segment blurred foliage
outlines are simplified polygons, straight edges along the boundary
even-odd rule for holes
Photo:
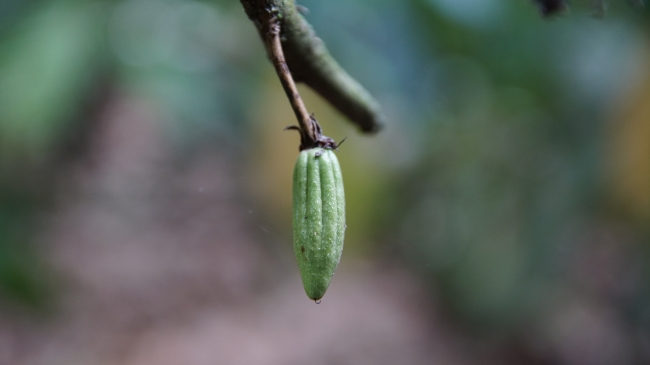
[[[33,305],[41,305],[46,291],[44,285],[49,280],[42,276],[42,265],[30,244],[35,229],[34,215],[41,210],[49,195],[56,166],[57,150],[79,130],[82,124],[77,121],[89,99],[89,90],[95,87],[103,68],[102,45],[103,25],[99,6],[75,2],[51,2],[28,10],[10,1],[2,5],[22,15],[19,22],[10,18],[4,19],[10,24],[2,23],[3,32],[0,44],[0,218],[0,286],[4,292]]]
[[[613,0],[604,19],[595,19],[588,1],[575,3],[568,14],[546,21],[531,2],[498,0],[304,1],[309,19],[341,64],[378,96],[392,121],[381,135],[363,139],[318,97],[305,90],[307,105],[323,123],[326,134],[338,140],[349,137],[340,150],[348,204],[347,254],[353,256],[396,255],[442,294],[448,310],[462,323],[502,334],[519,334],[576,292],[583,293],[580,282],[573,277],[576,264],[604,235],[623,230],[633,243],[614,238],[618,260],[644,280],[648,278],[650,229],[650,109],[650,56],[647,12]],[[0,1],[0,287],[3,293],[33,304],[46,298],[42,270],[32,240],[38,227],[35,217],[45,208],[64,164],[66,147],[101,119],[90,105],[106,103],[105,89],[150,103],[159,113],[170,144],[180,155],[202,144],[226,143],[245,167],[248,194],[290,248],[290,180],[298,143],[296,135],[281,131],[294,118],[254,31],[237,1],[151,0],[95,1],[86,0],[22,1]],[[612,305],[633,325],[650,334],[647,310],[650,292],[640,285],[619,297],[601,292],[583,295]]]
[[[244,104],[231,102],[244,100],[251,86],[251,63],[263,63],[262,51],[255,47],[239,47],[237,41],[227,35],[234,32],[256,46],[255,32],[246,23],[228,15],[231,11],[241,11],[238,4],[225,4],[221,13],[213,4],[190,1],[92,1],[59,0],[55,1],[4,1],[0,3],[0,217],[4,217],[0,225],[0,286],[6,294],[32,304],[43,298],[45,278],[38,278],[41,266],[31,242],[37,227],[34,217],[48,205],[58,175],[71,155],[71,147],[83,142],[87,130],[97,123],[98,113],[111,89],[118,90],[166,107],[173,122],[166,125],[173,142],[183,145],[184,141],[219,133],[232,136],[238,128],[224,117],[224,113],[245,114]]]
[[[401,189],[409,192],[409,202],[400,210],[405,216],[398,237],[403,254],[426,275],[434,275],[452,312],[473,323],[508,331],[525,329],[562,291],[577,289],[568,277],[574,263],[569,257],[580,250],[582,236],[591,230],[618,223],[603,221],[603,216],[609,216],[606,205],[611,182],[606,179],[606,134],[609,117],[639,75],[647,74],[648,59],[644,49],[647,39],[639,25],[618,13],[611,13],[605,22],[575,12],[572,19],[549,23],[535,20],[523,6],[499,4],[472,18],[446,1],[414,2],[420,29],[435,41],[420,44],[439,60],[434,65],[439,71],[436,81],[440,98],[427,130],[431,138],[418,168],[402,185]],[[646,288],[638,288],[636,300],[648,295]],[[639,193],[644,197],[650,185],[640,186]],[[640,123],[647,127],[650,115],[645,114]],[[647,132],[641,145],[650,143]],[[644,155],[637,150],[634,159]]]

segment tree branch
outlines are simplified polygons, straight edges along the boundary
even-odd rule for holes
[[[340,65],[331,57],[324,44],[316,35],[312,28],[299,13],[293,0],[240,0],[248,16],[255,24],[262,38],[267,44],[267,50],[272,59],[271,50],[268,46],[267,36],[269,32],[269,19],[274,16],[279,23],[281,44],[288,67],[296,81],[305,83],[317,92],[354,123],[364,132],[376,132],[382,127],[384,119],[377,102],[361,85],[342,69]]]

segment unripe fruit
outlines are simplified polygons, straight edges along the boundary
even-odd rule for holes
[[[301,152],[295,165],[293,177],[293,239],[294,249],[305,291],[309,298],[316,301],[322,298],[326,291],[340,259],[343,247],[345,224],[345,203],[342,176],[337,157],[331,149],[313,148]]]

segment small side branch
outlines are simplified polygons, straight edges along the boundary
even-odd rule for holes
[[[265,40],[268,53],[298,121],[299,125],[299,131],[301,134],[301,149],[314,146],[317,139],[316,132],[311,122],[311,118],[298,91],[285,59],[280,38],[280,27],[278,19],[276,15],[272,14],[267,20],[268,24],[268,29]]]
[[[285,59],[280,37],[281,29],[278,17],[274,12],[269,12],[269,16],[265,19],[264,28],[266,29],[265,40],[267,51],[275,68],[284,90],[289,100],[300,126],[292,126],[285,128],[297,130],[300,134],[301,139],[300,150],[310,149],[316,147],[335,149],[337,145],[334,140],[323,135],[320,126],[314,117],[309,114],[299,93]]]
[[[255,24],[261,36],[267,44],[267,51],[272,51],[268,46],[269,19],[274,16],[279,24],[281,47],[284,53],[286,63],[295,81],[305,83],[317,92],[354,123],[364,132],[374,132],[380,129],[385,121],[378,104],[370,94],[355,80],[331,57],[324,44],[316,35],[312,28],[298,11],[293,0],[240,0],[248,16]]]
[[[543,16],[551,16],[561,12],[565,11],[567,7],[565,0],[534,0],[537,4]]]

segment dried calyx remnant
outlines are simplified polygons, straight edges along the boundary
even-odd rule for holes
[[[322,96],[364,132],[375,132],[381,129],[384,118],[376,101],[361,85],[342,69],[329,53],[324,44],[316,35],[312,28],[299,12],[293,0],[240,0],[248,16],[256,26],[266,46],[267,52],[272,61],[299,123],[299,127],[292,126],[288,129],[298,129],[301,134],[301,150],[317,147],[336,148],[334,141],[322,135],[317,121],[307,111],[295,86],[295,82],[303,82]]]
[[[309,116],[311,127],[311,131],[313,131],[313,135],[310,135],[310,133],[299,126],[293,125],[286,127],[285,130],[297,130],[300,134],[301,139],[301,143],[299,149],[301,151],[317,147],[329,149],[336,149],[340,143],[338,144],[331,138],[323,135],[321,128],[317,121],[312,115]]]

